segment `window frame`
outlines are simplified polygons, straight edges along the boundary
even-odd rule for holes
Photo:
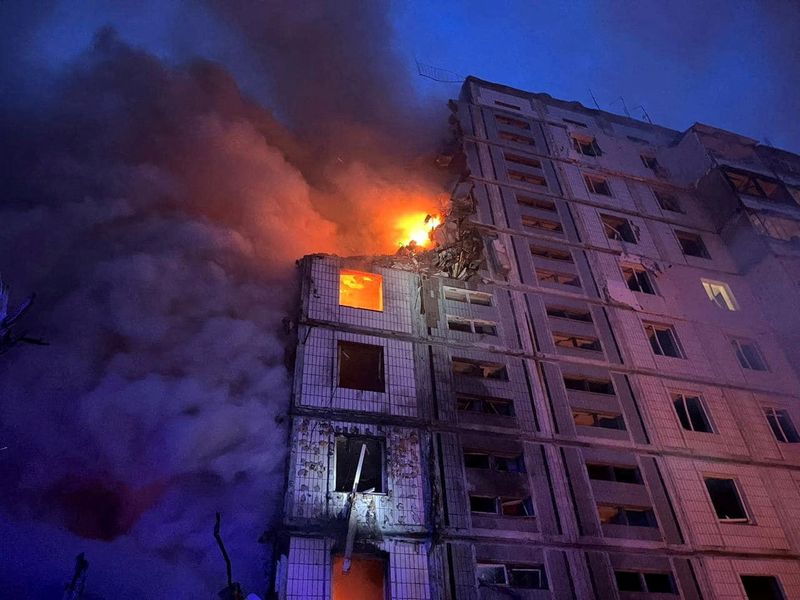
[[[686,355],[683,349],[674,326],[670,324],[660,323],[649,321],[642,321],[646,337],[649,342],[654,355],[672,358],[687,359]],[[668,334],[671,342],[677,354],[671,354],[664,352],[664,344],[662,340],[659,336],[659,332]],[[648,328],[652,329],[653,333],[653,338],[649,335]]]
[[[677,196],[671,193],[665,192],[661,190],[653,188],[652,191],[657,203],[662,210],[679,214],[686,214]]]
[[[624,217],[603,213],[598,213],[605,233],[608,239],[631,244],[638,244],[640,239],[636,229],[638,229],[632,221]]]
[[[537,282],[544,283],[554,283],[558,285],[563,285],[571,287],[583,288],[580,275],[562,271],[558,271],[551,269],[539,268],[535,268],[535,271]]]
[[[681,249],[684,256],[691,256],[697,258],[702,258],[707,260],[711,260],[711,256],[705,243],[701,235],[688,231],[680,229],[673,229],[678,244]],[[691,253],[687,252],[687,248],[684,242],[697,245],[698,253]]]
[[[512,418],[516,416],[514,405],[514,401],[510,399],[476,395],[456,392],[456,409],[461,412],[500,416],[503,417]],[[502,404],[508,407],[508,415],[496,410],[485,410],[490,405],[496,404]],[[472,403],[477,402],[481,402],[481,410],[474,410],[467,408],[462,408],[462,403],[465,401]]]
[[[593,411],[589,409],[575,408],[571,409],[574,427],[589,427],[619,431],[627,431],[627,425],[623,413],[615,413],[604,411]],[[592,425],[584,424],[576,422],[576,417],[580,414],[589,415],[592,419]],[[610,427],[600,424],[603,422],[612,422],[622,426],[619,427]]]
[[[522,227],[525,228],[532,229],[549,233],[562,234],[564,233],[564,228],[562,223],[558,220],[545,219],[541,217],[522,214],[520,220]]]
[[[364,310],[381,313],[385,311],[385,304],[383,278],[383,274],[344,268],[338,270],[338,293],[337,298],[339,307],[345,307],[357,310]],[[345,287],[344,280],[346,276],[357,277],[361,277],[368,276],[377,280],[377,302],[370,306],[366,306],[353,303],[347,303],[342,297],[343,287]]]
[[[446,314],[445,319],[448,330],[464,333],[497,337],[499,336],[499,330],[497,322],[487,320]],[[459,323],[467,326],[470,331],[465,331],[461,329],[451,327],[451,323]],[[476,326],[482,326],[486,327],[491,331],[478,331]]]
[[[546,315],[550,318],[560,319],[573,322],[592,323],[594,322],[592,313],[590,309],[583,310],[572,307],[553,305],[546,305],[545,308]]]
[[[552,336],[553,342],[556,348],[560,348],[593,352],[598,352],[602,353],[603,349],[601,341],[599,337],[592,337],[585,335],[576,334],[553,331]],[[582,346],[580,343],[581,341],[585,342]]]
[[[771,431],[777,442],[787,444],[800,444],[800,434],[795,426],[787,409],[770,406],[762,406],[764,416]],[[788,424],[788,433],[781,421],[782,416]],[[780,432],[780,437],[777,433]]]
[[[736,356],[741,368],[753,371],[762,372],[769,372],[770,370],[768,365],[759,346],[755,341],[742,338],[731,338],[731,343],[734,349],[734,353]],[[744,350],[745,347],[749,347],[753,351],[753,356],[748,357]],[[753,358],[758,359],[753,362]],[[753,366],[755,362],[758,366]]]
[[[494,301],[493,294],[489,292],[485,292],[443,285],[442,288],[442,294],[444,299],[449,301],[478,306],[494,306]],[[463,296],[463,299],[456,296]]]
[[[720,281],[703,278],[700,278],[701,284],[709,300],[717,306],[722,309],[733,312],[739,310],[739,306],[733,293],[727,283]],[[714,292],[714,288],[718,288],[722,291],[719,295]],[[723,301],[722,304],[716,299],[721,296]]]
[[[357,493],[375,495],[386,495],[388,492],[388,487],[386,461],[386,441],[385,437],[370,435],[341,433],[334,436],[334,464],[333,468],[334,476],[334,491],[337,493],[350,493],[352,490],[352,484],[344,489],[340,489],[339,480],[339,441],[344,439],[357,441],[360,440],[367,440],[377,443],[380,453],[378,460],[380,468],[380,478],[381,486],[380,490],[369,491],[357,490]],[[365,461],[368,454],[368,451],[365,455]],[[363,484],[359,481],[359,487]]]
[[[583,176],[586,187],[589,193],[609,197],[614,197],[610,182],[607,178],[597,175],[591,175],[584,172]],[[601,189],[606,191],[598,191],[598,185],[600,190]]]
[[[725,523],[752,523],[751,514],[747,506],[742,492],[739,483],[736,478],[726,475],[703,474],[704,486],[714,514],[718,522]],[[736,495],[736,500],[744,516],[740,517],[725,518],[719,515],[720,511],[714,501],[711,490],[708,485],[708,480],[728,481],[732,483],[734,491]]]
[[[337,370],[336,387],[343,389],[349,389],[368,392],[379,393],[386,393],[388,387],[386,359],[386,346],[379,344],[370,344],[343,339],[338,339],[336,347],[337,348],[336,361]],[[347,355],[344,347],[358,347],[369,348],[378,350],[378,362],[380,365],[380,371],[375,385],[371,387],[352,387],[343,383],[343,365],[348,364],[343,359],[343,354]]]
[[[699,433],[717,433],[704,401],[700,394],[692,395],[681,392],[672,392],[671,397],[676,415],[681,426],[684,430]],[[692,413],[689,408],[689,400],[696,400],[696,403],[699,408],[707,430],[699,429],[695,428],[694,420],[692,417]],[[678,408],[679,402],[683,409],[685,417],[685,423]],[[687,428],[686,424],[690,425]]]
[[[647,507],[618,504],[601,503],[596,503],[598,519],[601,525],[619,525],[629,527],[639,527],[649,529],[659,529],[658,520],[653,507]],[[604,521],[600,513],[601,508],[608,508],[617,510],[617,515],[621,516],[623,522],[613,522],[609,520]],[[641,513],[646,516],[645,518],[648,524],[644,525],[631,523],[629,512],[634,513]]]
[[[573,149],[579,154],[583,156],[598,157],[602,155],[603,153],[599,145],[595,136],[583,135],[571,135]]]
[[[482,379],[498,381],[510,381],[507,365],[504,363],[498,363],[477,359],[473,359],[462,357],[451,356],[451,362],[452,372],[454,377],[460,376],[477,378]],[[457,361],[469,364],[481,370],[482,374],[480,375],[469,373],[469,374],[456,371],[455,366]],[[499,367],[491,372],[502,374],[498,376],[487,375],[484,367],[490,368]]]
[[[620,270],[622,277],[630,291],[650,295],[657,295],[656,287],[651,278],[647,269],[629,264],[620,264]],[[638,289],[631,288],[631,282],[629,277],[627,276],[626,271],[630,271]],[[643,279],[650,291],[645,290],[640,279]]]

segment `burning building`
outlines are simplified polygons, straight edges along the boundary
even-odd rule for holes
[[[469,77],[451,108],[458,144],[438,161],[458,174],[451,205],[428,250],[418,244],[389,257],[306,256],[301,260],[288,473],[283,534],[274,585],[280,598],[301,599],[674,598],[787,599],[800,597],[800,414],[797,353],[800,342],[800,158],[699,123],[682,132]]]

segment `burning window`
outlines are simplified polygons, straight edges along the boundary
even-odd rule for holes
[[[704,481],[717,517],[720,521],[730,521],[741,522],[748,521],[748,516],[741,499],[736,483],[733,479],[727,478],[706,477]]]
[[[339,305],[344,306],[383,312],[383,299],[382,276],[378,274],[342,269],[339,275]]]
[[[507,416],[511,417],[514,416],[513,401],[507,399],[461,394],[457,394],[456,398],[457,408],[459,411],[493,415]]]
[[[374,493],[384,493],[384,445],[383,440],[375,437],[345,435],[336,437],[336,447],[335,492],[352,492],[361,456],[363,451],[363,460],[356,489],[357,492]]]
[[[473,305],[488,306],[492,306],[492,294],[459,288],[444,286],[443,289],[444,296],[446,300],[454,301]]]
[[[607,429],[626,430],[624,420],[621,414],[615,413],[596,412],[585,410],[573,410],[573,418],[575,426],[596,427]]]
[[[570,334],[553,333],[553,337],[555,346],[562,348],[596,351],[601,351],[602,349],[599,339],[591,337],[581,336]]]
[[[338,341],[339,377],[338,386],[342,388],[379,392],[385,391],[383,350],[382,346],[342,341]]]
[[[573,145],[576,151],[580,154],[593,157],[600,156],[602,153],[597,143],[596,138],[585,136],[573,136]]]
[[[637,242],[637,235],[631,222],[626,219],[606,214],[600,214],[600,218],[602,222],[606,235],[610,239],[636,244]]]
[[[675,230],[676,236],[684,254],[689,256],[693,256],[703,258],[710,259],[710,256],[700,235],[689,232],[679,230]]]
[[[737,310],[737,305],[734,297],[728,285],[722,282],[703,279],[700,280],[709,299],[721,308],[731,311]]]
[[[655,290],[649,275],[645,268],[629,265],[623,265],[621,268],[622,274],[629,289],[632,291],[648,294],[655,295]]]
[[[777,441],[784,443],[800,443],[800,437],[787,411],[783,409],[778,409],[770,407],[764,407],[764,413],[768,423]]]
[[[644,323],[644,329],[652,348],[653,352],[658,355],[680,358],[685,358],[678,342],[677,336],[672,326],[663,324],[653,323]]]
[[[678,213],[682,213],[684,212],[676,196],[661,190],[653,190],[653,193],[660,207],[664,210]]]
[[[741,366],[746,369],[760,371],[764,371],[768,370],[766,364],[756,343],[748,340],[738,339],[733,339],[731,342]]]
[[[605,178],[598,176],[584,175],[584,180],[589,191],[594,194],[602,195],[611,197],[612,195],[609,183]]]
[[[588,477],[593,480],[609,481],[642,485],[643,483],[638,467],[591,463],[586,463]]]
[[[372,556],[360,556],[356,555],[351,558],[350,568],[347,573],[343,573],[344,555],[335,555],[332,561],[332,600],[382,600],[385,596],[385,580],[387,568],[386,561]]]
[[[683,394],[673,394],[672,399],[678,417],[682,427],[686,430],[707,433],[714,433],[702,401],[699,396],[691,396]]]
[[[649,508],[619,506],[600,504],[597,508],[601,524],[608,524],[632,526],[637,527],[648,527],[653,528],[658,527],[654,512]]]
[[[509,379],[506,367],[500,363],[452,357],[452,369],[455,376],[466,376],[497,380],[508,381]]]

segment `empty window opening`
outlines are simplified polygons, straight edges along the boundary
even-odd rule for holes
[[[500,124],[517,128],[523,130],[530,130],[531,128],[530,123],[524,120],[511,117],[505,115],[495,114],[496,121]]]
[[[710,259],[710,256],[704,243],[700,235],[689,232],[679,230],[675,230],[675,233],[684,255]]]
[[[740,496],[736,483],[733,479],[723,478],[705,477],[705,484],[712,502],[717,518],[722,521],[744,522],[748,520],[748,516]]]
[[[787,411],[783,409],[778,409],[770,407],[764,407],[764,413],[770,427],[777,441],[785,443],[800,443],[800,437]]]
[[[741,339],[735,339],[731,341],[738,360],[741,366],[746,369],[760,371],[764,371],[768,370],[766,364],[758,347],[755,342]]]
[[[350,342],[339,340],[338,345],[339,371],[339,379],[338,386],[344,388],[378,392],[385,392],[383,347],[381,346]]]
[[[655,295],[655,290],[649,274],[646,269],[639,267],[624,264],[621,268],[622,273],[628,287],[632,291],[648,294]]]
[[[571,263],[574,262],[571,252],[567,251],[535,245],[531,245],[530,247],[532,255],[553,260]]]
[[[611,395],[615,393],[611,380],[593,379],[571,376],[563,376],[566,389]]]
[[[593,322],[592,316],[590,311],[581,309],[553,306],[546,306],[546,314],[551,317],[583,322]]]
[[[536,269],[536,276],[538,281],[542,282],[553,283],[575,287],[581,287],[581,283],[578,275],[574,274],[560,272],[544,269]]]
[[[615,570],[615,578],[619,591],[626,592],[640,592],[670,594],[677,594],[677,589],[673,579],[671,573],[657,572],[640,572],[619,570]]]
[[[531,517],[535,516],[532,501],[530,497],[523,498],[505,497],[501,497],[500,500],[501,513],[503,516],[516,517]]]
[[[464,452],[464,462],[466,468],[487,469],[505,473],[526,473],[524,457],[521,453],[513,455],[503,455],[491,454],[486,452],[466,450]]]
[[[525,206],[545,211],[553,212],[557,212],[556,204],[552,201],[544,199],[521,195],[516,196],[519,204]]]
[[[532,158],[509,153],[505,153],[504,156],[507,162],[519,165],[541,169],[542,165],[540,161],[536,159]]]
[[[445,299],[453,301],[482,306],[492,306],[492,294],[488,293],[469,290],[444,286],[443,289]]]
[[[542,176],[522,172],[514,170],[508,170],[508,176],[511,180],[538,186],[547,187],[547,180]]]
[[[548,586],[544,567],[540,565],[509,565],[489,563],[478,563],[476,567],[476,574],[479,585],[490,586],[508,586],[512,588],[547,590]]]
[[[589,478],[593,480],[611,481],[614,482],[636,484],[643,484],[640,473],[638,468],[634,466],[625,466],[594,463],[587,463],[586,465]]]
[[[627,219],[605,214],[599,214],[606,234],[609,239],[610,239],[636,244],[638,240],[636,229]]]
[[[454,375],[459,376],[467,376],[488,379],[508,381],[509,377],[507,371],[506,366],[500,363],[453,357],[452,360],[452,367]]]
[[[584,179],[587,187],[590,193],[612,197],[610,186],[608,182],[605,178],[597,176],[584,175]]]
[[[658,526],[653,510],[649,508],[619,506],[600,504],[597,508],[601,524],[610,524],[654,528]]]
[[[499,137],[504,140],[523,145],[530,146],[535,146],[535,142],[533,138],[523,135],[505,131],[499,131]]]
[[[510,583],[511,587],[523,589],[539,589],[544,590],[548,589],[545,571],[543,566],[532,567],[528,566],[522,567],[512,567],[508,569],[510,576]]]
[[[340,492],[352,492],[362,450],[364,447],[364,457],[356,490],[357,492],[378,493],[384,493],[384,469],[384,445],[383,440],[374,437],[345,435],[336,437],[336,478],[335,491]]]
[[[642,154],[640,158],[644,166],[654,172],[660,171],[660,166],[656,157],[655,156]]]
[[[470,511],[474,513],[498,514],[497,497],[490,497],[471,495],[469,497]]]
[[[483,414],[490,414],[510,417],[514,416],[513,401],[507,399],[503,399],[480,396],[476,396],[461,394],[457,394],[456,401],[458,410],[466,412],[473,412]]]
[[[344,555],[334,555],[332,562],[332,600],[382,600],[385,596],[385,579],[387,568],[386,561],[376,558],[355,555],[351,557],[350,568],[347,574],[343,572]]]
[[[521,219],[523,226],[528,228],[537,229],[549,232],[559,233],[563,233],[563,228],[560,222],[553,221],[536,217],[532,217],[528,215],[523,215]]]
[[[573,142],[573,146],[578,153],[582,155],[595,157],[601,155],[602,153],[595,137],[576,136],[572,138]]]
[[[673,327],[669,325],[654,323],[644,323],[644,329],[652,348],[653,352],[658,355],[680,358],[685,358],[679,344],[678,339]]]
[[[622,430],[626,430],[624,420],[621,414],[587,411],[589,410],[573,410],[573,421],[576,426],[595,427],[607,429]]]
[[[464,451],[464,464],[466,468],[479,469],[491,469],[491,464],[490,455],[486,453],[476,452],[470,452]]]
[[[748,600],[786,600],[777,577],[771,576],[741,575],[741,580]]]
[[[497,336],[497,328],[496,323],[489,321],[474,319],[470,319],[453,316],[447,316],[448,329],[456,331],[486,335]]]
[[[723,172],[727,179],[737,192],[748,195],[767,199],[779,202],[792,202],[791,196],[779,181],[749,172],[729,169],[724,169]]]
[[[595,351],[602,351],[602,348],[599,339],[591,337],[581,336],[569,334],[555,333],[554,331],[553,336],[554,343],[557,347],[575,349]]]
[[[677,197],[671,194],[661,190],[653,190],[654,195],[661,209],[668,211],[679,213],[683,213],[684,212]]]
[[[339,274],[339,305],[344,306],[383,312],[383,299],[382,276],[378,274],[342,269]]]
[[[672,397],[675,410],[682,427],[686,430],[707,433],[712,433],[714,432],[700,397],[682,394],[673,394]]]
[[[721,308],[731,311],[737,310],[737,304],[733,295],[728,285],[722,282],[705,279],[700,280],[709,299]]]
[[[498,100],[494,100],[494,104],[501,107],[507,108],[518,111],[521,110],[521,107],[516,105]]]

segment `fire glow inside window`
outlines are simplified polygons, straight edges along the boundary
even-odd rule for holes
[[[382,312],[384,308],[383,301],[383,295],[382,276],[378,274],[352,270],[342,269],[339,275],[339,305],[344,306]]]

